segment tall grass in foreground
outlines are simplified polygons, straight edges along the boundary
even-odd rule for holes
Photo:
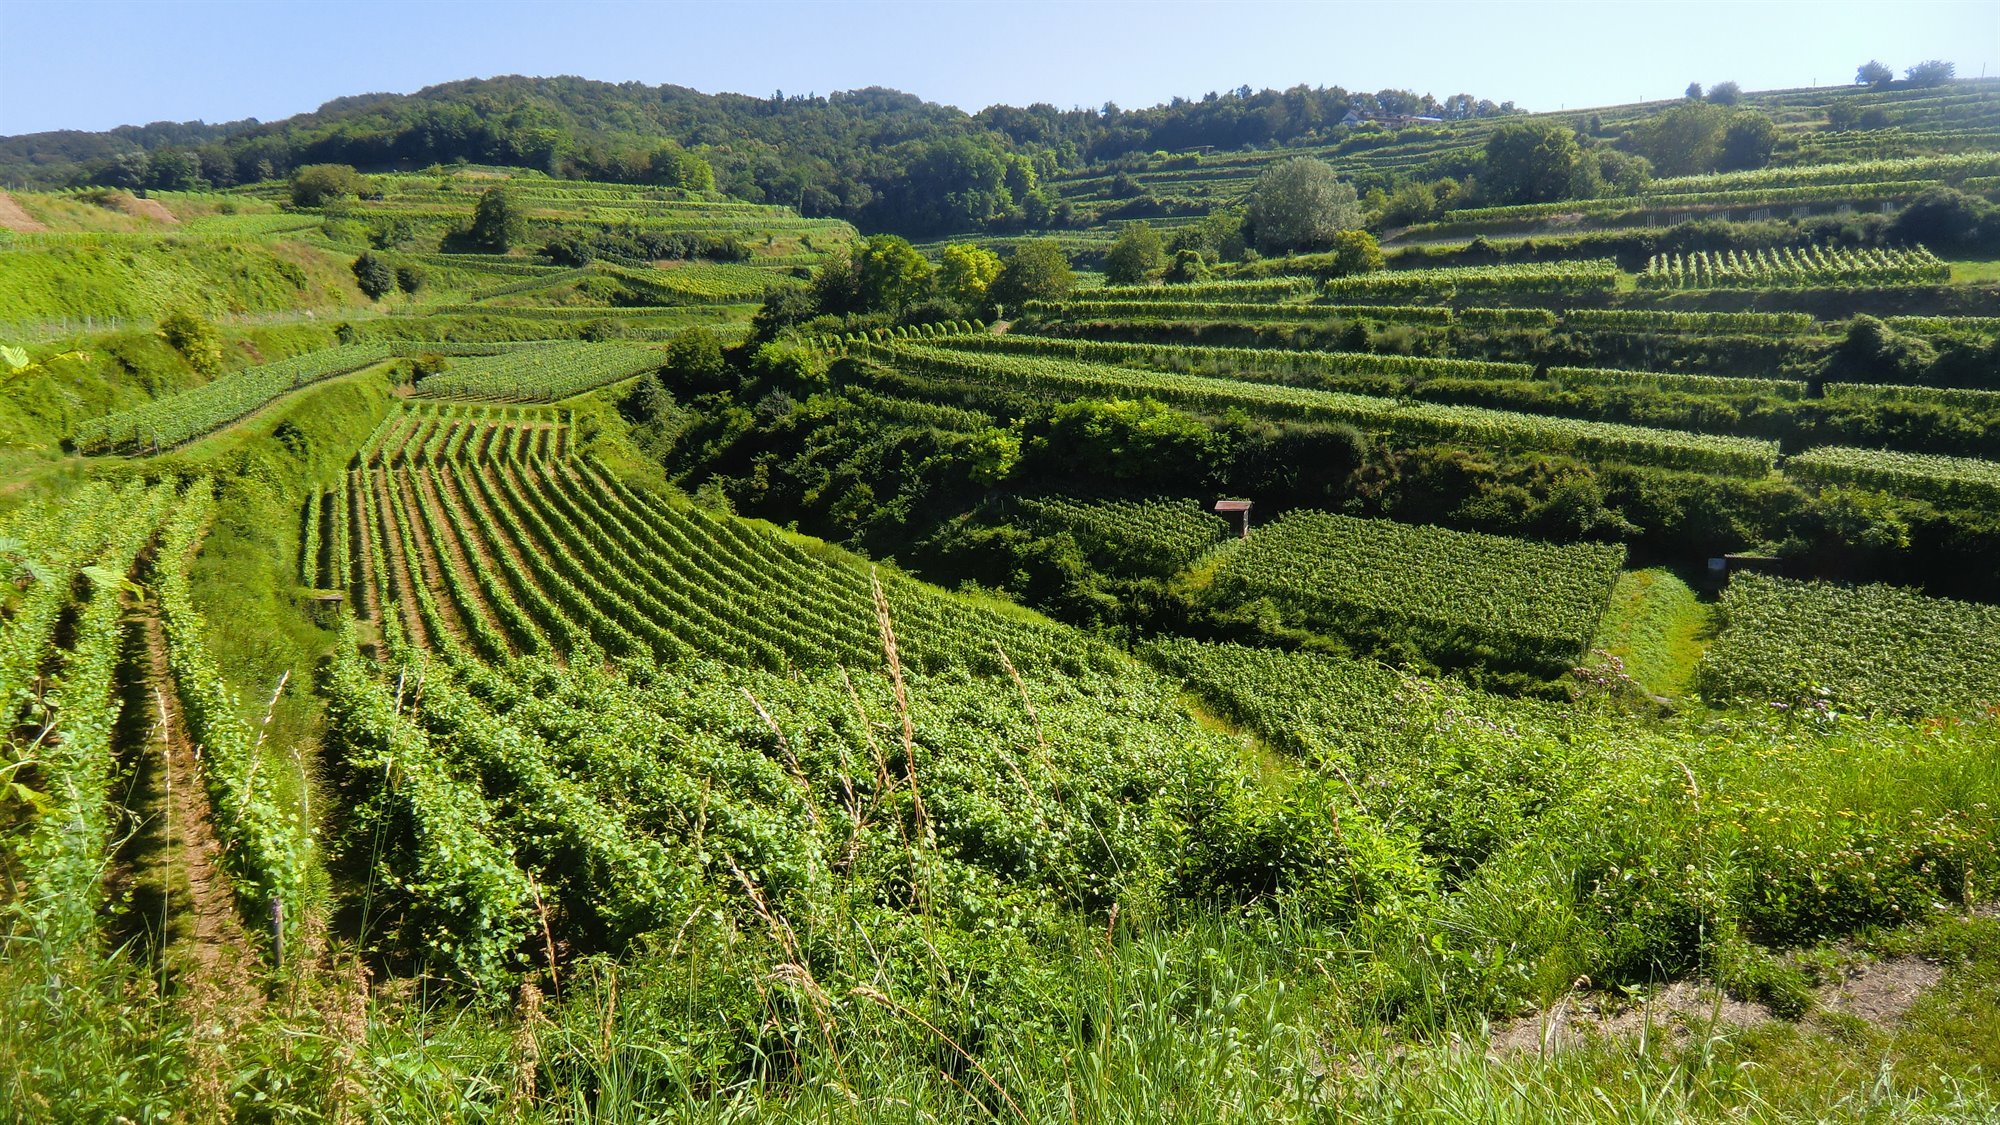
[[[268,1002],[202,1021],[119,952],[70,963],[13,937],[0,968],[0,1103],[21,1119],[200,1118],[186,1082],[202,1078],[241,1120],[801,1121],[1882,1120],[2000,1120],[2000,920],[1966,916],[1958,906],[1990,900],[2000,872],[2000,729],[1989,723],[1876,726],[1811,714],[1764,719],[1713,713],[1658,731],[1620,724],[1494,734],[1486,750],[1525,745],[1465,788],[1455,767],[1406,776],[1393,815],[1328,805],[1349,826],[1342,858],[1379,888],[1342,917],[1290,899],[1228,909],[1134,901],[1089,917],[1032,892],[952,882],[920,847],[909,862],[910,901],[886,909],[868,884],[839,884],[782,912],[750,884],[717,889],[713,907],[613,959],[576,960],[518,992],[509,1011],[464,1006],[453,991],[421,981],[376,980],[344,956],[277,984]],[[1585,986],[1600,995],[1694,974],[1788,1012],[1807,1013],[1827,947],[1853,941],[1939,957],[1952,967],[1946,982],[1894,1028],[1825,1016],[1749,1029],[1662,1020],[1641,1039],[1488,1059],[1488,1022],[1559,1004]],[[1459,869],[1418,877],[1398,868],[1426,861],[1381,826],[1429,825],[1437,840],[1503,814],[1511,835],[1473,840]],[[1422,725],[1409,751],[1442,763],[1454,728]]]

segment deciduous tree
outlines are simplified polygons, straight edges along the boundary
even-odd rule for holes
[[[1149,224],[1142,221],[1126,224],[1104,259],[1105,280],[1113,284],[1137,284],[1151,280],[1164,267],[1164,253],[1161,237]]]
[[[1068,295],[1074,285],[1074,276],[1067,257],[1056,240],[1044,238],[1025,241],[1018,246],[1007,260],[989,291],[994,300],[1008,306],[1016,306],[1030,300],[1058,300]]]
[[[1547,203],[1569,196],[1581,161],[1581,149],[1571,130],[1555,123],[1521,123],[1502,126],[1488,138],[1480,182],[1494,203]]]
[[[304,207],[320,207],[343,198],[357,196],[366,190],[367,182],[353,167],[342,164],[317,164],[304,166],[295,171],[290,182],[291,199],[294,205]]]
[[[998,255],[974,244],[953,244],[945,247],[940,254],[938,285],[943,296],[963,306],[972,307],[981,305],[1002,268]]]
[[[1265,253],[1318,250],[1329,247],[1338,231],[1361,228],[1364,220],[1353,185],[1341,181],[1330,164],[1308,157],[1297,157],[1277,163],[1260,175],[1252,192],[1247,218],[1257,247]]]
[[[361,291],[372,300],[379,300],[396,288],[397,280],[394,268],[372,252],[364,252],[351,264],[351,270]]]
[[[896,311],[921,299],[930,292],[934,267],[906,240],[894,235],[879,235],[870,238],[855,251],[855,261],[862,298],[867,308]]]
[[[493,187],[483,193],[475,207],[472,225],[469,234],[471,242],[494,253],[505,253],[521,235],[525,227],[525,218],[505,187]]]
[[[1951,61],[1933,59],[1916,64],[1905,71],[1906,80],[1914,87],[1932,87],[1944,85],[1955,77],[1955,66]]]

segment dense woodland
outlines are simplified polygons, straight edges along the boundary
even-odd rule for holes
[[[733,197],[791,205],[807,216],[838,216],[872,228],[919,232],[987,225],[1048,225],[1058,205],[1038,183],[1057,172],[1134,153],[1313,142],[1330,137],[1349,112],[1471,118],[1511,112],[1513,108],[1459,94],[1444,101],[1392,89],[1373,94],[1331,88],[1252,92],[1248,87],[1143,110],[992,107],[973,115],[880,87],[828,95],[709,95],[681,87],[510,77],[444,84],[409,96],[375,95],[338,99],[311,113],[277,123],[157,124],[96,134],[50,133],[0,139],[0,177],[27,187],[84,184],[169,190],[220,187],[285,176],[303,165],[334,163],[370,170],[411,169],[456,162],[515,165],[566,177],[687,187],[679,150],[695,150],[713,169],[713,185]]]

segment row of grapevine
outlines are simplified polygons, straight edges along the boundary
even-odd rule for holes
[[[1820,323],[1811,314],[1794,312],[1715,312],[1648,309],[1574,309],[1564,313],[1561,318],[1564,327],[1621,331],[1666,331],[1705,335],[1736,334],[1806,334],[1820,331]]]
[[[1733,577],[1721,601],[1722,630],[1697,667],[1697,687],[1711,702],[1752,701],[1790,707],[1831,706],[1840,709],[1927,716],[1969,713],[2000,706],[2000,607],[1929,597],[1908,589],[1883,585],[1852,586],[1790,580],[1751,574]]]
[[[1642,288],[1679,289],[1726,288],[1781,288],[1936,284],[1950,280],[1950,267],[1922,247],[1893,249],[1812,247],[1802,251],[1793,249],[1680,253],[1654,255],[1637,281]]]
[[[823,335],[811,338],[814,345],[829,352],[841,352],[849,345],[870,341],[880,342],[895,339],[929,339],[974,334],[985,330],[985,322],[974,319],[877,328],[866,331]]]
[[[1806,398],[1807,385],[1803,381],[1771,378],[1709,376],[1696,374],[1666,373],[1597,368],[1554,367],[1547,370],[1546,379],[1568,386],[1643,387],[1655,390],[1694,395],[1731,395],[1772,396],[1794,402]]]
[[[2000,316],[1897,316],[1885,318],[1885,323],[1895,331],[1923,334],[1933,334],[1962,331],[1983,334],[2000,334]]]
[[[1259,372],[1276,376],[1268,381],[1310,383],[1313,376],[1378,375],[1397,378],[1533,379],[1535,367],[1524,363],[1355,352],[1292,351],[1278,349],[1155,344],[1050,337],[1011,333],[1005,335],[946,341],[941,347],[971,352],[1060,357],[1085,362],[1112,363],[1140,363],[1161,368],[1223,371],[1249,379]]]
[[[1088,395],[1147,396],[1197,409],[1241,409],[1259,415],[1351,424],[1366,430],[1417,440],[1466,441],[1730,475],[1763,476],[1774,466],[1778,448],[1774,442],[1524,414],[1476,407],[1405,402],[1356,394],[1088,364],[1038,357],[969,353],[908,345],[876,353],[894,370],[979,391],[1034,390],[1055,397],[1070,398]]]
[[[1011,498],[1010,511],[1030,525],[1068,532],[1105,567],[1162,575],[1178,570],[1220,541],[1228,529],[1225,521],[1193,500],[1172,498],[1132,499],[1094,499],[1054,494]]]
[[[1107,302],[1088,297],[1055,302],[1030,302],[1023,311],[1029,316],[1076,321],[1166,320],[1238,322],[1352,320],[1362,319],[1442,327],[1563,328],[1628,332],[1647,331],[1708,335],[1729,334],[1795,335],[1822,332],[1821,323],[1810,314],[1791,312],[1712,312],[1651,309],[1571,309],[1559,312],[1543,308],[1453,308],[1447,305],[1352,305],[1197,302]],[[1892,328],[1929,334],[1952,329],[1980,331],[2000,330],[2000,318],[1965,317],[1961,318],[1890,318]]]
[[[64,950],[86,944],[94,932],[113,835],[114,728],[121,710],[113,679],[121,657],[124,585],[145,545],[152,540],[175,501],[174,486],[162,483],[151,488],[90,486],[79,499],[88,504],[59,520],[40,510],[10,523],[8,534],[39,567],[29,571],[29,591],[0,634],[0,667],[5,669],[10,726],[33,732],[32,744],[7,747],[15,793],[38,792],[41,809],[7,843],[19,880],[11,907],[39,939]],[[74,611],[67,649],[55,649],[57,614]],[[32,692],[26,678],[55,662],[55,679]]]
[[[1669,194],[1815,184],[1854,184],[1932,179],[1953,176],[2000,174],[2000,153],[1982,152],[1928,155],[1919,157],[1828,164],[1786,165],[1750,170],[1656,179],[1647,185],[1648,194]]]
[[[2000,391],[1979,389],[1897,384],[1840,383],[1824,383],[1823,392],[1827,399],[1855,399],[1929,404],[1956,409],[2000,414]]]
[[[1587,215],[1602,219],[1661,212],[1857,203],[1907,200],[1939,185],[1937,180],[1907,180],[1890,182],[1816,184],[1792,187],[1767,187],[1722,191],[1652,194],[1474,208],[1446,211],[1443,224],[1519,222],[1556,216]]]
[[[2000,503],[2000,462],[1977,459],[1831,446],[1816,448],[1788,458],[1784,466],[1787,474],[1820,484],[1855,485],[1894,492],[1942,503],[1973,507],[1984,507]]]
[[[1290,625],[1347,637],[1370,647],[1417,650],[1435,661],[1484,663],[1553,675],[1567,671],[1581,658],[1601,618],[1625,555],[1622,547],[1590,544],[1563,546],[1320,512],[1296,511],[1261,529],[1240,549],[1229,556],[1215,576],[1212,594],[1226,604],[1269,602]]]
[[[659,368],[664,353],[645,345],[613,343],[563,343],[524,349],[494,357],[479,357],[456,362],[445,371],[420,380],[416,392],[427,397],[522,402],[549,402],[578,395]]]
[[[1459,293],[1574,295],[1612,292],[1616,287],[1620,274],[1614,261],[1607,259],[1582,260],[1373,272],[1332,279],[1322,285],[1327,296],[1405,297],[1416,296],[1444,299]]]
[[[1274,302],[1311,294],[1319,285],[1311,277],[1285,276],[1272,278],[1214,281],[1156,285],[1109,285],[1090,291],[1091,299],[1112,302],[1184,302],[1188,301],[1257,302]]]
[[[208,624],[196,607],[188,567],[206,532],[213,510],[213,495],[208,480],[191,484],[178,511],[166,524],[154,565],[157,592],[168,642],[168,658],[189,730],[202,749],[201,765],[219,836],[225,841],[224,862],[256,916],[270,916],[287,936],[305,920],[299,896],[304,892],[310,831],[297,810],[281,801],[263,747],[244,718],[208,646]]]

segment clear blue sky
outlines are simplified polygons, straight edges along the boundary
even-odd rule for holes
[[[405,0],[174,2],[0,0],[0,134],[174,120],[279,119],[349,93],[410,91],[449,79],[515,73],[678,84],[706,91],[817,93],[881,84],[973,110],[993,103],[1140,106],[1237,86],[1341,85],[1351,89],[1407,88],[1443,97],[1460,91],[1540,110],[1675,96],[1691,81],[1737,80],[1745,89],[1848,83],[1857,64],[1874,57],[1898,69],[1931,57],[1952,60],[1961,75],[2000,74],[2000,0],[1956,0],[1490,3],[1390,0],[1365,3],[980,0],[959,2],[572,2]]]

